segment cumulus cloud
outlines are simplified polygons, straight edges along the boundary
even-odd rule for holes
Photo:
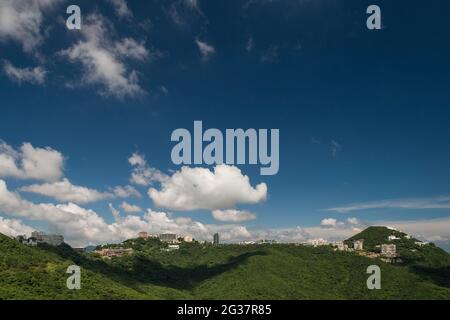
[[[213,56],[216,52],[215,48],[211,45],[205,42],[201,41],[198,38],[195,40],[199,50],[202,57],[202,60],[205,61],[209,60],[211,56]]]
[[[32,231],[34,230],[33,228],[22,223],[20,220],[16,219],[6,219],[0,216],[0,233],[8,236],[12,236],[23,235],[30,236]]]
[[[54,7],[58,3],[62,3],[62,0],[35,0],[31,1],[27,0],[2,0],[0,3],[0,40],[6,41],[8,40],[13,41],[21,45],[23,50],[28,53],[31,52],[42,44],[46,37],[43,26],[45,12]]]
[[[349,218],[348,218],[344,221],[338,221],[337,219],[333,218],[325,218],[321,220],[320,226],[324,228],[355,228],[360,225],[363,224],[357,218],[353,217]]]
[[[267,195],[267,184],[261,183],[252,188],[248,176],[242,174],[239,168],[222,164],[215,167],[213,172],[206,168],[197,168],[183,167],[178,171],[162,180],[160,189],[150,188],[148,194],[156,206],[176,210],[186,211],[190,210],[205,209],[213,210],[220,209],[232,209],[239,203],[246,203],[253,204],[261,202],[265,200]]]
[[[33,179],[53,182],[59,180],[63,175],[63,170],[64,158],[61,153],[48,147],[44,148],[33,147],[30,143],[25,143],[17,150],[0,139],[0,177],[12,177],[20,179]]]
[[[109,208],[114,218],[114,222],[108,223],[99,215],[95,211],[81,207],[73,203],[55,205],[48,203],[35,204],[22,198],[18,193],[9,191],[5,181],[0,180],[0,211],[15,218],[27,219],[31,221],[42,221],[47,222],[52,230],[63,234],[67,242],[74,246],[81,246],[93,244],[117,242],[137,236],[138,232],[145,231],[155,234],[171,232],[181,235],[190,235],[199,240],[211,240],[214,233],[219,232],[223,240],[232,240],[246,238],[251,236],[249,232],[245,227],[233,224],[227,225],[209,225],[184,217],[172,218],[168,213],[149,210],[142,216],[132,215],[121,217],[119,211],[110,204]],[[8,220],[7,224],[2,218],[1,229],[5,231],[7,227],[15,230],[19,233],[30,232],[30,228],[24,228],[19,220]]]
[[[133,167],[133,169],[130,180],[131,183],[143,186],[147,186],[157,181],[162,181],[166,179],[166,175],[157,169],[149,167],[143,155],[137,153],[133,153],[128,160],[129,164]]]
[[[323,227],[336,227],[337,225],[337,220],[333,218],[324,218],[326,219],[322,219],[321,223],[319,224]]]
[[[132,12],[129,8],[127,4],[126,0],[106,0],[113,5],[115,12],[119,18],[124,18],[129,19],[133,17],[133,13]]]
[[[122,198],[136,197],[139,198],[142,196],[140,192],[132,186],[128,185],[126,186],[117,186],[113,188],[112,192],[113,192],[115,196]]]
[[[120,206],[125,212],[130,213],[136,213],[144,211],[139,206],[130,204],[124,201],[123,201]]]
[[[216,210],[212,211],[212,214],[215,219],[221,221],[241,222],[244,221],[252,220],[256,219],[256,214],[253,213],[245,210],[228,209],[226,210]]]
[[[21,191],[33,193],[50,197],[62,202],[73,202],[79,204],[85,204],[102,200],[113,197],[111,193],[97,191],[97,190],[85,187],[73,185],[66,177],[62,181],[54,182],[53,183],[37,184],[32,185],[23,187],[19,190]]]
[[[43,84],[45,81],[47,72],[44,68],[40,66],[32,68],[21,68],[13,66],[9,61],[4,61],[4,71],[7,76],[10,80],[19,84],[25,83],[38,84]]]
[[[127,66],[125,62],[125,58],[131,58],[141,60],[147,57],[148,53],[143,44],[139,43],[132,39],[128,38],[117,41],[111,40],[112,27],[109,21],[99,14],[91,14],[86,17],[81,31],[82,39],[67,49],[60,52],[60,56],[67,58],[71,63],[81,63],[83,70],[83,77],[81,83],[98,85],[100,87],[99,94],[107,96],[112,96],[117,98],[134,97],[142,94],[145,92],[140,86],[136,70],[128,70]]]
[[[34,229],[23,223],[22,219],[32,222],[37,221],[47,222],[51,230],[63,234],[67,242],[73,246],[81,246],[93,244],[119,242],[137,236],[138,231],[146,231],[153,234],[168,233],[175,233],[179,235],[190,235],[199,240],[211,240],[214,233],[218,232],[222,240],[232,242],[263,239],[291,243],[306,242],[311,239],[321,238],[330,241],[346,239],[361,231],[362,224],[355,226],[357,221],[353,218],[336,222],[337,227],[332,228],[319,226],[315,227],[301,227],[259,230],[249,230],[244,226],[232,223],[224,225],[206,224],[187,217],[174,217],[168,213],[149,209],[142,215],[127,215],[123,217],[110,203],[109,208],[114,218],[113,223],[108,223],[96,212],[70,202],[66,204],[55,205],[50,203],[34,203],[21,198],[20,194],[9,190],[5,181],[0,179],[0,212],[9,215],[11,219],[0,218],[0,232],[8,235],[28,234]],[[437,241],[441,244],[447,243],[450,236],[450,218],[441,218],[410,221],[384,221],[372,222],[366,225],[390,225],[421,239]]]

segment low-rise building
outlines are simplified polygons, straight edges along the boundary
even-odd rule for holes
[[[395,236],[396,235],[392,235],[388,236],[388,241],[399,240],[400,240],[400,238]]]
[[[184,236],[183,241],[185,242],[189,242],[189,243],[193,241],[193,237],[191,236]]]

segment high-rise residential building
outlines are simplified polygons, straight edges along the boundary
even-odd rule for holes
[[[213,237],[213,243],[214,245],[218,245],[220,244],[219,233],[215,233]]]

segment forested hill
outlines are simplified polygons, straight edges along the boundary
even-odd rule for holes
[[[298,245],[224,245],[216,247],[208,245],[182,243],[179,250],[170,252],[162,251],[165,245],[154,239],[129,239],[120,246],[134,248],[133,255],[105,260],[96,254],[79,254],[66,244],[56,247],[41,245],[37,247],[28,247],[0,234],[0,299],[286,299],[450,299],[449,269],[448,254],[439,252],[438,262],[433,266],[433,258],[422,264],[389,265],[379,260],[361,256],[354,252],[338,252],[327,246],[317,248]],[[378,264],[381,268],[382,290],[367,290],[367,266]],[[70,290],[66,288],[67,267],[74,264],[81,267],[81,290]],[[434,251],[435,247],[428,245],[420,248]],[[369,233],[359,235],[369,239]]]

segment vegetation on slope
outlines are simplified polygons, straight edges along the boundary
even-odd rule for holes
[[[446,273],[450,265],[448,253],[434,252],[435,247],[423,246],[425,256],[439,254],[438,265],[430,265],[434,260],[428,257],[420,270],[419,264],[391,265],[350,252],[338,252],[329,247],[311,247],[292,245],[225,245],[216,247],[208,245],[182,243],[179,250],[171,252],[160,251],[165,245],[154,239],[130,239],[120,246],[134,248],[135,254],[103,261],[97,254],[79,254],[67,245],[57,247],[43,246],[36,248],[27,247],[8,238],[0,236],[0,298],[7,299],[193,299],[450,299],[450,287]],[[67,277],[66,268],[73,263],[82,268],[82,290],[68,290],[65,285]],[[382,290],[368,290],[366,286],[366,268],[374,263],[381,267]]]

